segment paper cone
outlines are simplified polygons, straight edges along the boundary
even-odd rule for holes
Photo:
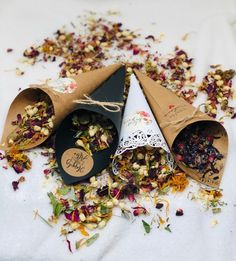
[[[24,112],[24,108],[28,105],[31,105],[37,102],[40,94],[44,94],[48,95],[53,105],[55,114],[54,127],[53,131],[55,130],[65,116],[75,109],[76,105],[72,100],[83,98],[83,95],[92,93],[95,89],[111,75],[123,65],[120,64],[115,64],[110,66],[99,69],[89,72],[84,73],[77,76],[72,77],[72,81],[74,80],[77,87],[74,92],[68,93],[63,93],[54,89],[49,87],[47,84],[37,85],[32,85],[28,88],[19,93],[10,106],[6,120],[1,142],[0,148],[4,150],[8,150],[10,149],[7,144],[8,136],[16,130],[16,127],[12,125],[12,121],[16,120],[16,114]],[[48,137],[44,137],[36,142],[20,148],[22,150],[34,148],[44,142]]]
[[[130,87],[125,108],[122,124],[119,145],[114,157],[113,164],[113,170],[114,174],[118,174],[119,171],[116,165],[116,156],[117,156],[123,153],[127,150],[131,150],[148,145],[152,147],[163,148],[167,153],[167,159],[171,167],[173,164],[173,159],[171,159],[170,151],[163,135],[149,106],[137,80],[134,74],[131,77]]]
[[[76,110],[69,114],[62,122],[57,131],[55,145],[57,162],[60,170],[60,173],[66,184],[71,184],[79,182],[99,173],[101,171],[108,166],[111,157],[115,152],[118,144],[121,121],[121,116],[122,110],[115,112],[108,111],[99,105],[77,105]],[[84,151],[75,146],[76,139],[74,138],[75,132],[73,131],[72,120],[72,116],[76,113],[84,110],[94,112],[101,114],[112,121],[116,129],[116,134],[113,138],[113,141],[109,148],[96,152],[91,156]],[[94,101],[117,102],[123,102],[123,98],[125,78],[125,67],[121,67],[115,72],[93,92],[90,96]],[[69,164],[71,161],[75,162],[74,167]]]
[[[208,126],[209,134],[220,137],[214,141],[214,145],[224,157],[219,163],[218,170],[219,168],[219,173],[215,174],[207,174],[203,178],[201,173],[193,169],[187,167],[180,162],[177,161],[178,166],[186,172],[189,176],[202,183],[214,187],[219,187],[222,178],[225,162],[226,162],[228,146],[228,138],[226,130],[221,124],[188,103],[184,99],[180,98],[175,94],[169,90],[163,87],[148,77],[137,70],[134,71],[141,84],[148,101],[165,138],[170,148],[172,148],[174,142],[179,133],[184,129],[191,124],[199,122],[205,122]]]

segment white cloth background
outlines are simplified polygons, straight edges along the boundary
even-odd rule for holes
[[[203,212],[198,204],[187,200],[187,192],[170,196],[170,218],[172,233],[155,229],[148,235],[144,235],[141,219],[131,224],[127,220],[115,217],[109,222],[106,228],[101,231],[99,240],[88,248],[82,249],[71,254],[68,250],[65,242],[59,236],[59,226],[52,229],[39,220],[33,220],[33,210],[37,208],[44,217],[51,215],[51,207],[46,193],[50,188],[51,184],[45,184],[42,172],[45,159],[38,156],[34,159],[32,170],[25,175],[27,181],[21,184],[20,189],[16,192],[12,191],[11,182],[19,177],[11,170],[5,171],[1,167],[5,162],[0,162],[0,260],[83,260],[87,261],[100,260],[104,261],[117,260],[155,260],[164,261],[186,260],[199,261],[203,260],[216,261],[231,261],[236,260],[236,177],[235,173],[236,165],[235,151],[236,145],[236,120],[226,120],[225,125],[229,135],[229,155],[222,183],[224,199],[229,205],[224,208],[222,213],[215,216],[210,212]],[[141,0],[86,0],[43,0],[39,1],[25,0],[0,0],[0,134],[2,133],[3,125],[9,105],[16,94],[19,87],[25,87],[29,84],[37,82],[41,79],[57,76],[58,69],[53,63],[46,65],[46,70],[39,64],[34,67],[26,67],[26,74],[20,78],[15,75],[14,68],[23,66],[17,63],[24,48],[48,36],[62,25],[70,23],[78,15],[87,10],[103,12],[109,9],[121,11],[121,21],[130,28],[139,29],[147,35],[165,33],[165,38],[159,49],[163,53],[170,52],[177,43],[187,50],[191,57],[195,58],[194,70],[199,80],[206,73],[210,64],[220,63],[226,68],[236,68],[236,22],[236,3],[232,0],[180,0],[176,1],[164,0],[145,1]],[[184,209],[184,217],[175,217],[175,210],[179,207]],[[212,229],[210,222],[213,217],[220,223]],[[189,38],[186,42],[181,41],[181,37],[189,32]],[[6,54],[6,48],[14,48],[14,53]],[[202,102],[200,97],[197,103]],[[79,233],[75,236],[80,239]]]

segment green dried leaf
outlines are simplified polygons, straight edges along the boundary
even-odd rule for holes
[[[94,234],[93,236],[86,240],[86,245],[89,246],[95,242],[98,238],[99,237],[99,233]]]
[[[58,192],[62,195],[64,195],[68,194],[69,190],[70,192],[70,187],[65,186],[59,189],[58,188]]]
[[[101,204],[101,206],[99,207],[101,207],[100,211],[102,215],[104,215],[108,213],[109,211],[109,209],[105,206]]]
[[[39,211],[34,211],[35,215],[36,218],[37,216],[44,222],[49,226],[53,228],[52,224],[50,223],[43,217],[37,212]]]
[[[121,212],[121,216],[129,220],[130,220],[130,216],[128,211],[122,209]]]
[[[164,195],[168,194],[169,190],[170,192],[170,188],[171,187],[167,186],[165,187],[162,189],[161,189],[158,191],[159,195]]]
[[[151,229],[151,227],[148,223],[143,220],[142,219],[143,226],[145,230],[146,233],[150,233]]]
[[[80,240],[75,242],[75,246],[77,250],[78,249],[84,245],[85,245],[87,240],[84,238],[80,239]]]
[[[221,208],[213,208],[212,210],[213,214],[221,213]]]
[[[168,224],[164,229],[169,232],[171,233],[172,232],[169,226],[171,225]]]
[[[63,206],[57,199],[53,194],[51,191],[49,194],[48,192],[48,196],[50,199],[51,203],[53,207],[53,213],[55,217],[59,217],[59,216],[63,210],[64,207]]]

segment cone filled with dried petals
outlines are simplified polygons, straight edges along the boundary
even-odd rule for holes
[[[174,154],[178,166],[194,179],[204,184],[214,187],[219,187],[222,177],[227,156],[228,144],[228,137],[225,128],[218,122],[202,112],[179,97],[169,90],[165,88],[137,70],[134,71],[143,89],[147,99],[158,122],[169,146]]]

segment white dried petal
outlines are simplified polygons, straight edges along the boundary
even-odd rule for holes
[[[119,204],[119,200],[115,198],[113,198],[112,201],[115,206],[117,206]]]
[[[82,140],[78,139],[75,144],[78,146],[83,147],[84,149],[84,144]]]
[[[94,49],[94,47],[92,45],[88,45],[87,48],[91,51],[95,50]]]
[[[105,227],[106,225],[106,221],[102,220],[98,225],[98,229],[99,227],[100,229]]]
[[[92,183],[96,181],[96,176],[95,178],[94,176],[90,178],[90,183]]]
[[[214,79],[217,80],[221,80],[221,76],[217,74],[215,76],[214,74]]]
[[[45,127],[43,132],[42,132],[44,136],[48,136],[49,134],[49,130],[46,128]]]
[[[155,188],[158,186],[157,182],[151,182],[152,187]]]
[[[87,223],[89,224],[84,224],[89,230],[93,230],[93,229],[97,228],[97,224],[93,223]]]
[[[118,187],[118,183],[117,182],[113,182],[115,183],[112,183],[111,187],[113,188],[117,188]]]
[[[48,124],[48,126],[51,130],[52,129],[54,125],[53,126],[53,122],[50,121]]]
[[[88,133],[89,131],[89,136],[92,137],[95,135],[98,129],[96,126],[91,126],[90,125],[89,129]]]
[[[120,201],[119,206],[121,209],[126,209],[125,204],[122,202],[121,203]]]
[[[104,143],[108,144],[107,141],[107,137],[108,139],[107,135],[103,134],[101,136],[101,141],[106,142]]]
[[[8,145],[9,143],[10,145],[14,143],[15,142],[11,139],[9,139],[8,141]]]
[[[97,181],[95,181],[91,183],[91,186],[95,188],[97,188],[99,186],[99,182]]]
[[[130,35],[130,32],[126,30],[122,32],[123,37],[124,36],[126,36]]]
[[[72,222],[70,225],[73,230],[75,230],[79,228],[80,224],[77,222]]]
[[[218,80],[216,83],[218,87],[219,85],[219,87],[223,85],[224,81],[223,83],[223,80]]]
[[[113,202],[112,201],[108,201],[106,204],[106,205],[108,208],[112,208],[113,206]]]
[[[41,127],[36,125],[35,125],[33,129],[35,130],[33,131],[39,132],[37,131],[41,131]]]
[[[159,162],[156,162],[155,167],[156,168],[160,167],[159,166]]]
[[[132,166],[133,169],[136,170],[140,169],[140,165],[138,163],[134,162]]]
[[[80,219],[83,223],[86,219],[86,218],[84,214],[82,213],[80,213],[79,216]]]
[[[142,153],[138,153],[137,155],[137,159],[141,160],[144,159],[144,155]]]

